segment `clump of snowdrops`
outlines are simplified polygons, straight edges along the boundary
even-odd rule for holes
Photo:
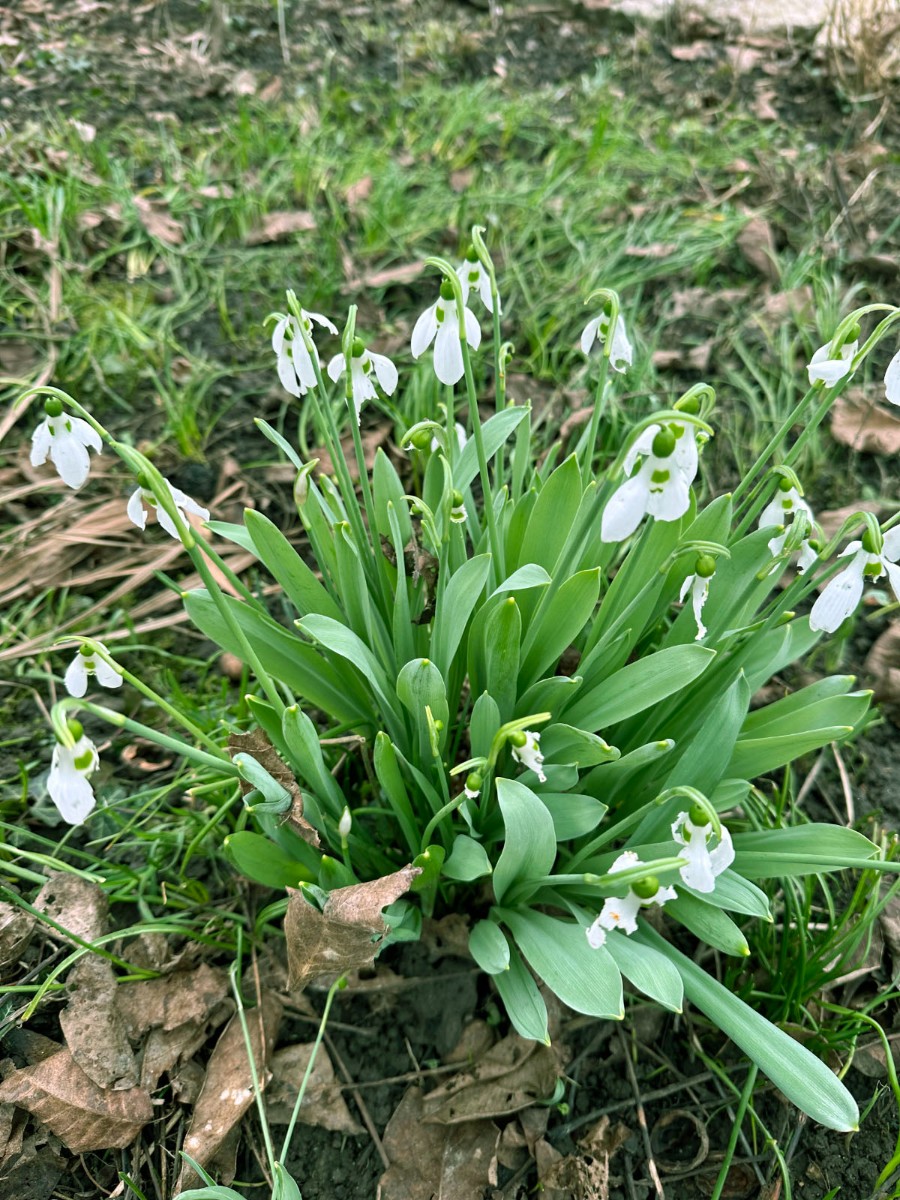
[[[824,542],[794,466],[840,390],[900,317],[900,309],[875,303],[850,313],[808,363],[809,388],[732,494],[700,498],[695,487],[700,455],[714,453],[714,390],[703,382],[636,424],[613,454],[599,452],[611,395],[632,364],[633,348],[618,294],[594,291],[581,344],[596,378],[595,406],[575,449],[564,458],[558,444],[540,459],[527,406],[506,403],[505,378],[512,347],[501,340],[501,302],[491,259],[477,227],[461,267],[435,257],[435,301],[415,323],[412,355],[430,354],[446,398],[438,412],[402,431],[400,470],[381,449],[367,470],[358,424],[361,407],[400,387],[396,366],[361,339],[354,307],[324,373],[317,343],[339,331],[288,293],[288,310],[271,316],[278,379],[311,415],[335,472],[319,475],[272,426],[256,424],[296,468],[294,497],[307,542],[298,549],[270,519],[250,508],[240,526],[219,523],[67,395],[46,387],[46,419],[35,433],[33,462],[51,461],[71,488],[86,482],[92,451],[110,446],[136,477],[127,512],[142,530],[150,514],[185,547],[205,585],[184,598],[198,628],[250,668],[252,717],[299,786],[303,811],[262,755],[232,749],[158,697],[171,731],[163,736],[85,697],[88,685],[149,687],[101,642],[86,637],[64,675],[70,696],[55,705],[50,794],[68,822],[88,820],[97,752],[81,721],[106,721],[152,738],[216,775],[242,779],[247,826],[226,839],[235,868],[256,881],[295,889],[291,902],[323,909],[331,892],[406,872],[404,894],[385,907],[383,944],[419,936],[423,917],[457,912],[468,918],[470,954],[492,978],[513,1026],[523,1037],[547,1041],[547,1012],[539,980],[576,1012],[613,1020],[623,1017],[623,980],[668,1010],[679,1012],[686,998],[733,1040],[800,1110],[835,1130],[857,1126],[857,1105],[835,1074],[806,1048],[764,1019],[683,952],[686,932],[726,956],[750,953],[735,916],[771,920],[769,901],[757,880],[857,868],[894,869],[861,833],[824,823],[772,828],[754,780],[865,726],[871,699],[846,676],[827,677],[751,712],[753,694],[852,616],[866,587],[885,579],[900,600],[900,528],[860,511]],[[194,530],[198,521],[253,552],[294,611],[283,624]],[[484,322],[492,328],[495,412],[485,420],[472,373]],[[884,378],[888,400],[900,404],[899,354]],[[341,449],[341,430],[350,428],[358,484]]]

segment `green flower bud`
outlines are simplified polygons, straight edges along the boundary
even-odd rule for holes
[[[700,402],[698,397],[695,395],[683,398],[676,402],[674,406],[676,410],[685,412],[696,416],[700,410]]]
[[[462,493],[459,491],[454,489],[451,493],[451,506],[457,508],[463,505],[464,499]]]
[[[655,896],[659,889],[660,885],[658,878],[652,875],[644,878],[631,885],[634,893],[641,899],[648,900]]]
[[[676,445],[676,439],[674,434],[669,428],[662,428],[655,436],[652,443],[652,453],[655,457],[664,458],[669,456],[674,452]]]
[[[444,279],[441,284],[440,289],[440,298],[446,301],[454,300],[454,292],[452,283],[448,279]]]
[[[91,657],[93,653],[92,649],[88,645],[82,644],[79,648],[79,653],[86,658]]]
[[[421,451],[427,450],[431,445],[433,434],[428,430],[424,429],[420,429],[413,434],[410,440],[411,444],[417,449]]]
[[[44,403],[44,410],[47,416],[53,418],[57,418],[63,414],[63,406],[60,400],[55,397],[48,397]]]
[[[716,561],[714,557],[708,554],[702,554],[697,559],[695,566],[695,574],[702,578],[710,578],[715,574],[716,568]]]
[[[483,778],[479,773],[473,772],[467,777],[465,787],[470,791],[479,793],[483,785]]]
[[[861,329],[860,324],[856,323],[846,331],[842,344],[846,345],[859,340],[861,333]]]

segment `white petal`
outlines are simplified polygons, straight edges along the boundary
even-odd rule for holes
[[[688,484],[692,483],[696,476],[699,464],[699,454],[693,426],[688,425],[681,425],[683,431],[677,439],[674,453],[670,456]]]
[[[900,567],[889,560],[883,559],[883,565],[887,574],[890,585],[897,600],[900,601]]]
[[[466,340],[468,344],[473,350],[477,350],[480,345],[482,335],[480,326],[473,312],[465,306],[463,315],[466,332]]]
[[[94,747],[83,737],[73,749],[59,744],[54,748],[48,780],[48,793],[65,821],[73,825],[81,823],[95,806],[95,798],[88,778],[96,765],[96,750],[91,764],[84,773],[74,766],[74,759]]]
[[[88,672],[84,656],[78,651],[69,665],[64,676],[64,684],[69,695],[80,698],[86,694],[88,683]]]
[[[45,418],[35,430],[32,436],[30,459],[31,465],[36,467],[44,464],[47,459],[53,439],[53,432],[49,418]]]
[[[713,892],[715,885],[715,879],[706,842],[706,834],[700,830],[700,836],[692,836],[690,841],[679,851],[680,855],[688,860],[687,865],[681,868],[680,873],[682,880],[688,887],[703,893]]]
[[[646,512],[649,498],[649,477],[643,468],[638,474],[625,482],[613,495],[607,503],[602,514],[601,529],[601,540],[608,543],[622,541],[636,530]]]
[[[434,349],[434,369],[439,380],[448,385],[456,384],[464,373],[464,367],[460,339],[455,319],[448,317],[437,330]]]
[[[672,838],[680,845],[685,845],[688,840],[685,831],[685,827],[689,820],[689,813],[685,811],[681,811],[677,816],[671,827]]]
[[[491,291],[490,278],[487,272],[482,270],[479,281],[479,291],[480,297],[487,310],[493,314],[494,309],[493,304],[493,296]],[[499,297],[498,298],[498,313],[500,312]]]
[[[173,501],[182,513],[188,512],[198,516],[203,520],[208,520],[210,515],[209,510],[200,505],[186,494],[180,489],[174,486],[166,480]]]
[[[648,456],[652,451],[652,446],[656,435],[662,428],[658,425],[652,425],[643,431],[627,451],[623,464],[623,469],[626,475],[630,475],[638,458]]]
[[[346,368],[346,362],[343,354],[336,354],[329,362],[327,368],[327,372],[332,381],[336,382],[344,373]]]
[[[667,460],[649,459],[642,468],[641,474],[650,467],[656,469],[670,469],[670,479],[662,485],[648,484],[649,492],[646,508],[647,513],[662,521],[673,521],[684,515],[690,504],[690,492],[688,483],[671,459]],[[671,467],[665,467],[664,462],[672,463]]]
[[[787,538],[787,530],[781,534],[769,540],[767,544],[770,554],[774,557],[778,556],[783,551]]]
[[[702,620],[702,611],[708,596],[710,582],[709,578],[696,577],[692,586],[692,605],[697,627],[696,640],[704,638],[708,631]]]
[[[668,886],[664,886],[659,888],[655,895],[651,899],[649,903],[657,905],[661,907],[667,902],[677,899],[677,893],[674,887]]]
[[[643,865],[637,853],[633,851],[623,851],[614,861],[608,869],[608,873],[615,873],[641,865]]]
[[[303,391],[317,386],[317,380],[312,358],[300,334],[293,341],[291,347],[291,354],[295,371],[300,381]],[[318,362],[318,355],[314,346],[312,351],[316,356]]]
[[[127,506],[127,514],[132,523],[142,530],[146,530],[147,516],[147,512],[144,503],[143,492],[142,488],[138,487],[129,498]]]
[[[302,310],[306,317],[324,327],[333,335],[337,335],[338,331],[335,325],[326,317],[323,314]]]
[[[601,926],[608,930],[619,928],[629,935],[637,930],[637,918],[641,905],[641,900],[630,890],[625,898],[610,898],[606,899],[598,919]]]
[[[90,470],[90,459],[86,447],[71,433],[67,431],[58,434],[54,439],[50,449],[50,456],[63,482],[73,489],[79,489],[88,477]]]
[[[283,352],[285,337],[290,318],[286,316],[278,321],[273,329],[272,338],[272,348],[276,355],[280,357]]]
[[[370,353],[369,358],[372,364],[375,375],[381,388],[387,395],[391,395],[395,391],[398,381],[398,372],[396,367],[390,359],[383,355]]]
[[[610,364],[614,370],[623,374],[633,362],[633,350],[625,329],[624,320],[619,315],[613,337],[610,355]]]
[[[300,396],[305,392],[306,388],[300,386],[292,360],[288,354],[282,352],[277,359],[277,372],[283,388],[296,398]]]
[[[811,546],[808,539],[804,539],[801,545],[798,557],[797,568],[799,573],[803,574],[816,562],[818,557],[817,553]],[[784,534],[782,541],[786,540],[787,535]]]
[[[583,353],[587,355],[590,351],[597,336],[600,323],[600,317],[597,317],[588,322],[581,334],[580,344]]]
[[[900,526],[896,526],[883,535],[883,548],[882,553],[883,557],[893,562],[900,560]]]
[[[607,936],[605,931],[600,924],[598,918],[585,930],[588,942],[592,948],[599,949],[605,944]]]
[[[888,366],[884,379],[886,399],[891,403],[895,405],[900,405],[900,351],[898,351],[892,359]]]
[[[80,418],[70,418],[73,435],[84,445],[92,448],[98,453],[102,453],[102,440],[96,430],[86,421]]]
[[[438,329],[436,311],[439,301],[422,312],[416,322],[411,339],[411,353],[414,358],[418,358],[428,347],[434,339]]]
[[[174,539],[180,541],[181,538],[177,528],[172,518],[161,505],[157,505],[156,510],[156,515],[159,525]],[[180,513],[182,519],[184,519],[184,514]]]
[[[735,851],[730,833],[726,827],[722,825],[722,835],[717,845],[710,853],[710,860],[714,874],[718,876],[735,861]]]
[[[854,612],[860,601],[863,590],[863,573],[864,561],[857,556],[847,568],[832,578],[817,599],[810,614],[809,625],[812,630],[832,633],[836,631],[844,620]]]
[[[829,345],[821,347],[815,352],[808,366],[808,375],[810,384],[820,380],[828,387],[833,386],[852,370],[852,359],[856,352],[859,343],[855,342],[842,347],[839,359],[829,358],[830,349]]]
[[[123,681],[123,677],[117,670],[104,660],[98,657],[96,660],[96,664],[94,673],[99,684],[104,687],[111,688],[116,688],[122,685]]]

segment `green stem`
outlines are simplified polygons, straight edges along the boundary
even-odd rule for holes
[[[741,1093],[728,1144],[719,1174],[710,1200],[719,1200],[724,1189],[735,1152],[741,1129],[748,1105],[753,1092],[758,1072],[758,1068],[755,1063],[751,1063],[747,1078]]]
[[[600,422],[605,404],[607,382],[609,366],[609,357],[607,352],[612,339],[608,338],[602,354],[594,405],[584,445],[584,455],[582,463],[582,474],[587,481],[591,476],[596,450],[596,445]]]
[[[279,1162],[283,1163],[288,1152],[304,1096],[324,1034],[331,1007],[335,994],[347,986],[347,979],[342,975],[331,986],[328,991],[322,1017],[305,1072],[301,1082],[297,1097],[279,1157]]]
[[[461,315],[461,346],[470,413],[483,493],[483,502],[493,560],[493,574],[497,583],[505,577],[504,557],[497,527],[490,482],[478,407],[475,385],[468,345],[464,335],[464,323]]]
[[[237,957],[229,971],[229,977],[236,1004],[251,1075],[252,1087],[262,1129],[267,1157],[273,1178],[275,1174],[275,1158],[271,1132],[264,1104],[245,1010],[238,980],[238,974],[240,958]],[[242,930],[238,928],[238,957],[241,954]]]

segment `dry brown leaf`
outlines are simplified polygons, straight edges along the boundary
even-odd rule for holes
[[[189,1022],[204,1022],[228,994],[226,973],[204,963],[193,970],[177,972],[160,978],[120,984],[117,991],[117,1008],[126,1025],[129,1038],[135,1042],[150,1029],[174,1030]]]
[[[876,501],[857,500],[857,501],[835,510],[825,510],[817,513],[817,522],[822,530],[826,540],[834,537],[847,519],[857,512],[871,512],[880,517],[884,511],[884,506]],[[862,536],[860,531],[854,536]]]
[[[6,967],[16,964],[30,941],[35,925],[35,917],[10,903],[0,902],[0,973]]]
[[[229,738],[229,751],[232,755],[242,753],[250,755],[291,795],[291,808],[284,819],[291,829],[312,846],[320,846],[320,837],[315,828],[303,817],[304,803],[301,790],[291,771],[281,759],[264,732],[257,728],[245,734],[232,734]],[[242,778],[240,784],[243,794],[248,795],[254,788]]]
[[[55,1192],[56,1186],[68,1164],[63,1154],[61,1141],[47,1130],[39,1126],[29,1137],[24,1137],[25,1123],[23,1119],[17,1128],[0,1165],[0,1195],[18,1200],[48,1200]]]
[[[670,47],[669,52],[671,57],[679,61],[691,62],[715,57],[715,51],[710,41],[698,40],[690,44]]]
[[[236,73],[226,86],[225,91],[238,96],[248,96],[255,95],[258,90],[258,81],[254,71],[247,69],[242,69]]]
[[[346,282],[346,288],[353,290],[374,289],[411,283],[421,275],[425,267],[424,261],[419,261],[412,263],[404,264],[376,271],[367,271],[360,275],[348,275]]]
[[[66,930],[84,941],[90,942],[107,932],[109,907],[106,895],[98,885],[71,874],[60,872],[51,874],[34,901],[34,906]],[[56,941],[69,939],[50,926],[44,926],[46,935]]]
[[[831,432],[836,441],[853,449],[878,455],[891,456],[900,452],[900,416],[872,401],[866,402],[862,389],[855,389],[845,395],[837,398],[831,411]]]
[[[669,257],[678,250],[678,243],[652,243],[646,246],[626,246],[624,253],[630,257],[660,259]]]
[[[452,190],[457,193],[465,192],[472,184],[475,178],[475,170],[472,166],[466,168],[452,171],[450,175],[450,185]]]
[[[737,73],[746,73],[756,67],[763,58],[761,51],[743,43],[725,45],[726,56],[733,70]]]
[[[386,877],[334,890],[330,894],[322,912],[306,899],[303,892],[289,889],[289,902],[284,925],[287,947],[290,988],[299,990],[312,978],[327,973],[340,974],[372,963],[387,928],[380,911],[409,890],[413,880],[421,873],[419,868],[409,865]]]
[[[305,1124],[356,1136],[366,1132],[353,1118],[344,1100],[340,1086],[336,1081],[331,1060],[324,1047],[320,1045],[297,1118]],[[301,1082],[304,1077],[315,1042],[292,1044],[276,1052],[271,1061],[272,1077],[266,1093],[266,1111],[271,1124],[289,1125]]]
[[[391,1164],[378,1183],[377,1200],[481,1200],[487,1188],[497,1184],[497,1150],[499,1131],[491,1121],[477,1119],[455,1127],[429,1125],[422,1122],[423,1101],[420,1089],[412,1087],[406,1092],[384,1133],[383,1146]]]
[[[373,176],[365,175],[345,189],[344,196],[346,202],[351,211],[357,211],[370,197],[373,186]]]
[[[756,87],[754,97],[749,106],[752,113],[761,121],[780,121],[780,115],[773,102],[776,98],[776,90],[760,82]]]
[[[128,1039],[124,1021],[116,1006],[117,981],[110,962],[95,955],[86,955],[79,960],[69,973],[66,982],[68,1002],[59,1019],[69,1052],[88,1077],[100,1087],[118,1090],[134,1088],[138,1083],[137,1064]]]
[[[754,315],[756,320],[765,327],[774,328],[786,321],[802,324],[811,319],[814,313],[815,300],[812,288],[807,285],[783,291],[769,292],[763,298],[761,309]]]
[[[152,200],[145,197],[135,196],[134,203],[140,220],[147,232],[153,237],[167,245],[172,246],[181,244],[184,239],[184,229],[181,223],[170,214],[164,200]]]
[[[551,1047],[510,1035],[485,1053],[472,1069],[453,1078],[430,1093],[424,1100],[424,1120],[431,1123],[454,1124],[464,1121],[510,1115],[550,1096],[553,1092],[558,1075],[559,1065],[556,1052]]]
[[[864,671],[874,690],[874,697],[877,702],[887,706],[888,715],[898,724],[900,716],[900,622],[891,624],[874,642],[865,660]]]
[[[712,289],[698,286],[680,289],[673,292],[670,299],[669,319],[673,321],[688,317],[694,320],[700,319],[718,322],[724,317],[731,315],[734,308],[745,301],[751,290],[747,287]]]
[[[114,1090],[99,1088],[74,1060],[66,1049],[38,1063],[15,1072],[0,1085],[0,1102],[12,1103],[26,1109],[58,1136],[65,1146],[74,1153],[83,1153],[95,1150],[127,1147],[154,1116],[149,1096],[143,1089]]]
[[[737,245],[750,265],[754,267],[764,278],[773,283],[778,283],[780,276],[773,232],[770,224],[763,216],[753,215],[737,236]]]
[[[316,228],[316,220],[312,213],[298,209],[297,211],[275,211],[267,214],[263,217],[261,226],[246,235],[245,244],[252,246],[276,242],[297,233],[308,232]]]
[[[607,1156],[595,1157],[589,1154],[573,1154],[564,1156],[543,1138],[536,1146],[535,1153],[540,1191],[542,1200],[609,1200],[609,1164]]]
[[[195,1106],[184,1144],[185,1151],[202,1166],[206,1167],[215,1160],[221,1161],[222,1149],[237,1132],[240,1120],[253,1102],[252,1076],[240,1020],[236,1014],[225,1028],[210,1057],[203,1086]],[[265,991],[259,1007],[246,1013],[250,1044],[261,1088],[265,1087],[269,1077],[268,1066],[282,1017],[282,1006],[275,995]],[[196,1186],[198,1176],[184,1163],[175,1188],[176,1192]],[[223,1183],[230,1183],[234,1175],[220,1169],[219,1175]]]
[[[714,343],[712,340],[707,340],[692,347],[684,349],[658,350],[653,352],[652,361],[657,368],[664,369],[682,368],[704,372],[709,363]]]

